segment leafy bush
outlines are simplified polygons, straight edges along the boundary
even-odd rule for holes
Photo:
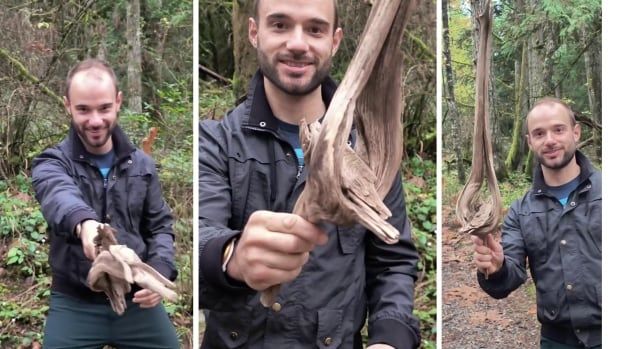
[[[422,349],[434,349],[436,345],[436,248],[436,191],[435,166],[434,162],[416,157],[411,157],[403,163],[403,181],[408,217],[411,223],[412,237],[420,256],[419,267],[419,278],[416,285],[416,294],[414,314],[419,318],[422,335]]]

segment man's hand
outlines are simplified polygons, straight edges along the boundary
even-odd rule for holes
[[[228,275],[234,279],[245,282],[248,286],[256,290],[261,291],[271,286],[287,282],[296,278],[309,257],[309,252],[313,250],[316,245],[324,245],[329,240],[325,232],[297,215],[285,213],[278,213],[266,211],[256,211],[251,215],[239,240],[227,268]]]
[[[132,300],[134,303],[139,304],[140,308],[151,308],[157,305],[162,301],[162,297],[157,293],[148,289],[143,289],[136,292]]]
[[[81,227],[79,232],[79,236],[82,242],[83,249],[85,256],[89,259],[94,261],[96,254],[94,239],[98,235],[97,228],[101,223],[94,220],[86,220],[81,223]]]
[[[502,267],[504,260],[503,248],[500,243],[493,238],[492,233],[485,236],[486,246],[484,246],[484,240],[472,234],[471,238],[475,248],[474,261],[478,269],[482,273],[487,273],[490,275],[498,271]]]
[[[377,343],[379,344],[373,344],[367,347],[366,349],[396,349],[392,346],[387,344]]]

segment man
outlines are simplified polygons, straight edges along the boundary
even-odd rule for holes
[[[135,251],[140,258],[170,280],[175,280],[177,273],[174,263],[174,241],[171,212],[162,197],[160,185],[153,160],[132,144],[117,124],[122,98],[114,72],[106,62],[89,58],[78,64],[68,73],[64,100],[66,109],[71,116],[71,126],[68,136],[59,144],[46,150],[33,161],[32,175],[35,192],[48,226],[50,241],[49,259],[52,271],[52,289],[49,312],[44,330],[44,348],[100,348],[107,344],[122,348],[179,348],[176,333],[161,303],[161,296],[149,290],[135,288],[126,296],[128,307],[122,317],[115,314],[104,294],[91,291],[87,285],[86,278],[95,256],[94,238],[98,224],[107,223],[117,230],[117,240]]]
[[[338,25],[334,0],[262,0],[255,3],[255,15],[249,21],[249,39],[257,51],[260,69],[252,80],[246,99],[220,122],[204,121],[200,126],[200,305],[208,309],[206,332],[202,348],[362,348],[361,330],[368,312],[368,349],[388,348],[409,349],[419,346],[418,322],[413,316],[413,293],[418,255],[411,241],[400,176],[395,181],[385,200],[393,215],[389,222],[401,232],[400,242],[389,246],[360,226],[338,227],[325,223],[319,227],[290,212],[303,188],[307,174],[298,135],[298,123],[303,117],[310,123],[322,117],[337,87],[328,76],[332,57],[336,53],[343,34]],[[268,309],[259,303],[259,292],[277,284],[283,284],[275,303]]]
[[[472,237],[475,247],[474,261],[478,269],[478,281],[483,290],[495,298],[505,298],[526,280],[526,258],[536,287],[537,295],[538,318],[541,323],[541,348],[601,348],[601,174],[576,147],[580,137],[581,129],[568,105],[556,98],[544,98],[536,103],[526,118],[528,144],[539,164],[535,170],[532,189],[521,199],[513,203],[503,224],[501,244],[495,241],[491,235],[487,236],[485,248],[482,238]],[[489,273],[487,280],[484,276],[485,269]]]

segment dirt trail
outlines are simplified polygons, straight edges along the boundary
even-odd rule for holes
[[[456,227],[452,226],[453,217],[449,209],[443,209],[444,225],[442,233],[442,302],[443,306],[442,349],[526,349],[539,347],[539,324],[536,318],[535,289],[530,277],[523,285],[506,298],[501,300],[494,300],[478,287],[470,238],[456,232]]]

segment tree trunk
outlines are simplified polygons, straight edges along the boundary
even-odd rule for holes
[[[600,45],[600,36],[597,36],[594,43],[584,42],[584,45],[589,45],[589,46],[584,53],[585,70],[587,82],[588,101],[592,119],[596,123],[601,124],[601,68]],[[593,144],[596,150],[596,161],[600,162],[602,158],[602,154],[601,131],[594,128],[592,130]],[[591,35],[586,27],[582,31],[582,36],[583,40],[591,40]]]
[[[459,183],[464,184],[465,182],[465,173],[459,140],[463,139],[461,132],[461,122],[455,99],[454,88],[454,74],[452,68],[450,46],[448,7],[448,0],[442,0],[443,39],[444,68],[446,73],[446,86],[447,88],[446,101],[448,112],[448,117],[451,121],[450,131],[451,135],[448,139],[450,139],[450,148],[455,152],[456,158]]]
[[[511,143],[509,151],[505,161],[505,166],[507,170],[514,171],[518,168],[522,155],[521,149],[523,133],[522,131],[524,114],[522,110],[522,100],[524,96],[525,84],[525,72],[527,68],[527,58],[526,47],[525,43],[522,47],[521,61],[515,62],[515,102],[514,117]]]
[[[257,69],[258,64],[254,47],[250,43],[248,37],[248,18],[253,15],[253,0],[233,0],[233,21],[232,19],[235,69],[235,75],[233,81],[233,88],[234,94],[238,97],[244,94],[247,88],[249,81]]]
[[[127,40],[129,48],[127,59],[127,96],[128,106],[131,111],[137,113],[142,113],[142,72],[141,65],[142,65],[140,36],[141,34],[140,0],[130,0],[127,4]]]

